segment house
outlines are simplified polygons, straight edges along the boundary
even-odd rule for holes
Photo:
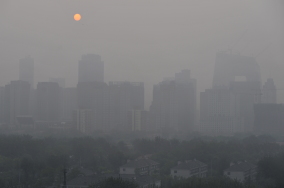
[[[175,178],[188,178],[193,176],[200,177],[206,177],[207,171],[207,165],[204,163],[197,160],[188,160],[184,162],[178,162],[178,165],[172,168],[171,169],[171,176]]]
[[[119,172],[121,174],[134,174],[145,175],[149,175],[154,173],[158,171],[158,165],[160,164],[150,159],[141,159],[137,160],[131,161],[125,164],[120,167]]]
[[[153,188],[153,187],[157,188],[161,187],[161,180],[157,179],[154,178],[148,175],[142,175],[144,176],[138,175],[129,175],[109,174],[105,174],[103,175],[96,175],[90,176],[78,177],[74,179],[67,182],[67,187],[65,188],[87,188],[91,185],[95,185],[106,179],[111,177],[116,178],[120,178],[124,180],[131,181],[135,182],[139,187],[140,188]]]
[[[224,175],[227,176],[232,179],[241,181],[242,182],[247,179],[250,179],[254,181],[256,177],[257,171],[257,166],[248,162],[240,162],[242,163],[233,164],[227,169],[224,171]]]

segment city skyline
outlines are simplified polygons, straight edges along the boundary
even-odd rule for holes
[[[191,69],[193,77],[199,80],[198,92],[203,91],[210,86],[214,67],[214,59],[217,52],[230,49],[235,53],[256,57],[261,69],[263,83],[272,74],[276,85],[280,88],[284,88],[282,81],[284,78],[282,73],[284,56],[283,52],[283,1],[279,0],[268,1],[264,0],[236,1],[217,0],[213,2],[205,2],[192,0],[175,2],[168,1],[158,2],[148,1],[135,2],[128,0],[106,2],[101,0],[95,1],[87,0],[83,2],[72,0],[63,0],[59,2],[54,0],[39,2],[28,0],[24,2],[8,1],[3,5],[0,20],[1,44],[0,59],[2,65],[0,77],[0,85],[4,85],[17,76],[18,72],[18,60],[30,54],[35,59],[35,81],[46,81],[50,77],[65,77],[67,87],[74,87],[77,83],[77,62],[82,54],[93,53],[101,55],[105,65],[105,81],[143,81],[145,85],[146,106],[149,107],[151,101],[152,85],[161,81],[163,77],[174,74],[182,69]],[[73,15],[78,12],[82,14],[83,19],[77,23],[73,19]],[[284,90],[278,90],[279,102],[283,102]],[[24,17],[20,16],[27,12],[31,13]],[[37,9],[31,9],[34,5]],[[53,10],[51,16],[49,10]]]

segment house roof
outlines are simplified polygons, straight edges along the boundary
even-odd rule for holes
[[[128,167],[139,168],[149,166],[156,165],[160,164],[150,159],[139,159],[141,160],[137,160],[131,161],[121,166],[122,167]]]
[[[188,161],[181,163],[171,169],[178,169],[176,170],[181,169],[185,169],[189,170],[204,166],[208,166],[206,164],[197,160],[188,160]]]
[[[243,163],[236,164],[231,166],[227,169],[224,171],[228,171],[235,172],[233,171],[237,172],[244,171],[254,168],[258,167],[257,166],[251,163],[247,162],[241,162]]]

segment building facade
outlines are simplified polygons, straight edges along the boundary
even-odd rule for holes
[[[260,102],[264,103],[268,103],[275,104],[277,103],[277,92],[276,87],[272,78],[268,78],[264,85],[263,86],[261,99],[262,101]]]
[[[185,131],[191,131],[196,129],[195,124],[196,126],[196,80],[191,78],[190,77],[190,70],[184,70],[181,72],[176,74],[174,78],[170,79],[166,79],[153,87],[153,100],[150,109],[150,120],[151,126],[153,130],[159,130],[176,131],[180,132]]]
[[[117,130],[132,130],[132,128],[130,124],[129,123],[129,111],[136,110],[144,111],[144,83],[142,82],[109,82],[108,90],[109,92],[109,102],[108,100],[109,107],[109,111],[110,129]]]
[[[240,97],[231,91],[232,90],[225,88],[207,89],[200,93],[200,131],[209,134],[214,135],[231,134],[237,132],[244,132],[244,120],[241,116],[240,107]]]
[[[18,81],[11,81],[10,84],[6,85],[5,88],[5,114],[4,114],[6,122],[12,128],[16,127],[17,126],[17,122],[16,118],[19,116],[26,116],[30,115],[30,107],[29,109],[30,101],[29,103],[30,97],[30,85],[28,82],[20,80],[16,80]]]
[[[246,180],[250,180],[254,181],[256,177],[257,173],[257,166],[248,162],[243,162],[235,164],[234,164],[229,167],[229,168],[224,171],[224,175],[234,180],[237,180],[243,182]]]
[[[36,119],[37,121],[46,122],[59,122],[60,120],[60,89],[58,83],[54,82],[40,82],[37,84],[36,99]]]
[[[178,165],[172,168],[171,169],[171,176],[175,178],[181,178],[198,177],[206,177],[207,175],[207,165],[197,160],[188,160],[184,162],[179,162]]]

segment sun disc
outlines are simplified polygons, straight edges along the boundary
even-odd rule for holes
[[[81,16],[80,14],[75,14],[74,17],[75,22],[76,21],[80,21],[82,17]]]

